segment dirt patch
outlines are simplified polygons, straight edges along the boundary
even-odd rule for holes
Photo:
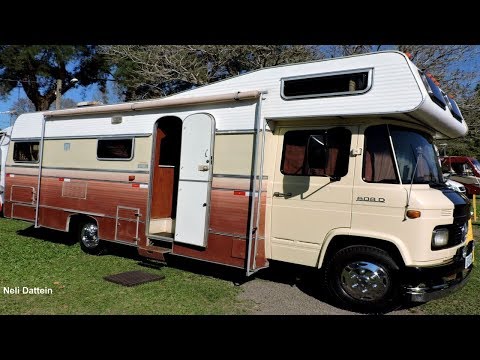
[[[263,273],[259,273],[257,277],[250,280],[240,285],[242,292],[239,296],[239,300],[249,301],[253,302],[254,306],[250,314],[255,315],[354,315],[355,313],[332,306],[327,301],[326,296],[314,288],[313,284],[315,275],[310,271],[300,268],[278,266],[267,270]],[[422,313],[416,306],[411,308],[394,311],[388,314],[395,315],[422,315]]]

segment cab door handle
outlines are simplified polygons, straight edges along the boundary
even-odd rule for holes
[[[292,195],[292,193],[290,192],[286,193],[274,192],[273,196],[276,197],[291,197]]]

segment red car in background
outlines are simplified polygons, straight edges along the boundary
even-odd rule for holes
[[[445,177],[458,182],[464,185],[468,196],[476,195],[480,194],[480,163],[476,158],[465,156],[445,156],[441,158],[442,171]]]

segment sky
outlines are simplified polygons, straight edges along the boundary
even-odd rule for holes
[[[76,102],[100,100],[99,91],[97,85],[91,85],[87,87],[82,87],[78,86],[70,90],[62,96],[65,98],[70,98]],[[0,129],[10,126],[11,114],[5,113],[11,109],[13,103],[19,99],[26,96],[22,88],[16,88],[11,93],[9,97],[2,101],[0,101]],[[475,57],[473,57],[463,65],[462,69],[466,71],[476,72],[480,78],[480,50]],[[112,104],[120,102],[120,100],[113,89],[110,82],[107,82],[108,87],[107,88],[108,103]]]
[[[70,98],[76,102],[91,101],[100,101],[100,97],[98,87],[95,85],[91,85],[87,87],[78,86],[68,91],[61,96],[64,98]],[[18,87],[11,92],[9,97],[5,100],[0,102],[0,129],[10,126],[11,115],[4,113],[12,108],[12,106],[19,98],[26,97],[26,95],[22,88]],[[108,104],[118,103],[120,100],[111,87],[109,81],[107,84]]]

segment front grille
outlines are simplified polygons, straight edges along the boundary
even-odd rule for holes
[[[449,225],[439,225],[434,229],[447,228],[449,232],[449,237],[448,242],[444,247],[438,248],[434,248],[432,245],[432,250],[438,250],[456,246],[464,242],[468,228],[468,222],[470,218],[470,203],[467,197],[464,195],[447,188],[443,188],[442,193],[454,204],[453,219],[453,224]],[[442,216],[447,212],[442,209]]]
[[[449,234],[448,244],[447,247],[450,247],[455,246],[463,242],[465,239],[468,227],[467,223],[455,223],[448,226]]]

